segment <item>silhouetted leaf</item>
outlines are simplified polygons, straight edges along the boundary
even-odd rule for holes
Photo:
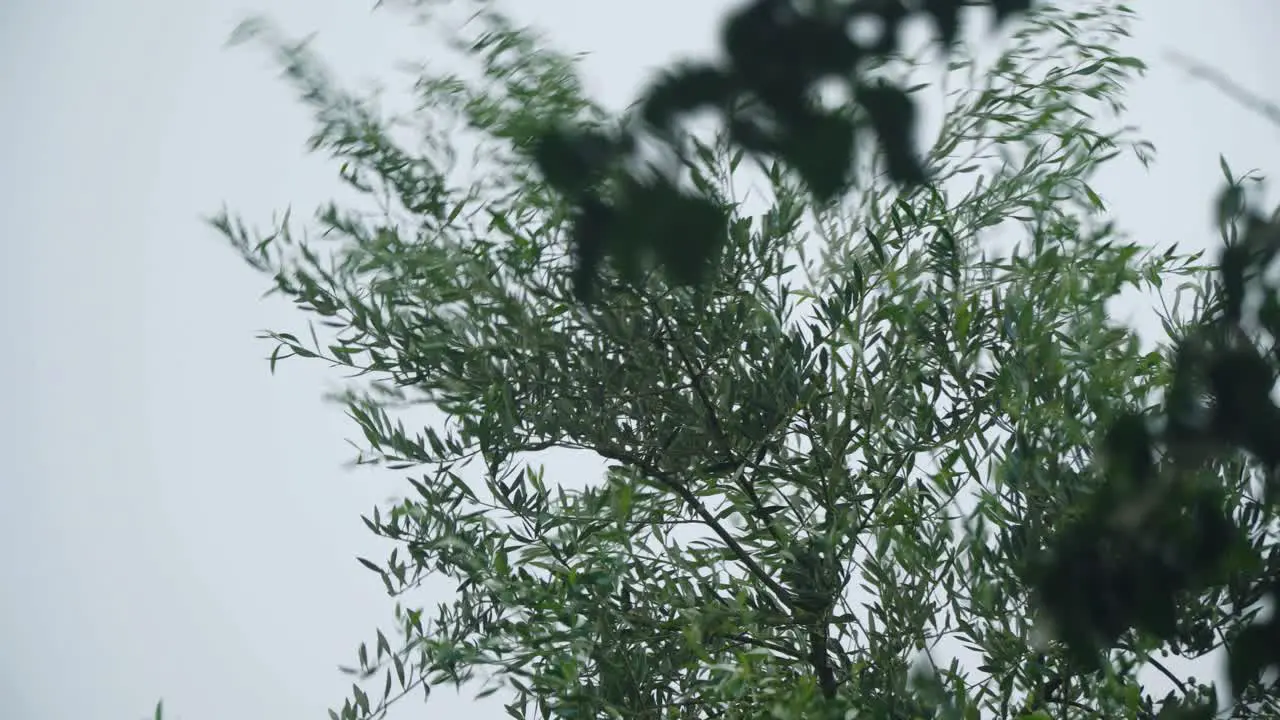
[[[814,113],[795,126],[780,156],[798,172],[819,203],[827,202],[841,192],[846,189],[853,160],[855,133],[854,123],[846,117],[833,113]]]
[[[727,235],[729,218],[722,205],[709,199],[691,196],[666,181],[650,180],[630,185],[625,206],[618,219],[619,226],[626,228],[627,242],[637,245],[646,239],[651,243],[661,267],[676,284],[693,285],[703,278],[710,262],[722,246]]]
[[[1152,438],[1147,426],[1146,419],[1139,413],[1127,413],[1114,422],[1106,435],[1105,448],[1108,460],[1108,469],[1120,475],[1135,488],[1143,487],[1151,480],[1154,470]]]
[[[916,110],[913,102],[904,91],[883,81],[860,88],[856,99],[867,112],[885,158],[888,173],[893,180],[908,186],[922,184],[926,179],[925,171],[919,160],[915,146]]]
[[[733,142],[750,151],[758,153],[771,154],[778,152],[780,144],[777,136],[757,114],[743,113],[735,113],[729,120],[729,136]]]
[[[1280,624],[1273,618],[1265,622],[1252,625],[1241,631],[1230,645],[1228,652],[1228,676],[1233,694],[1238,696],[1246,686],[1259,680],[1269,666],[1280,666]]]
[[[603,133],[563,128],[554,128],[541,135],[534,146],[533,157],[535,164],[546,180],[553,188],[569,196],[576,196],[597,180],[605,169],[617,156],[617,149],[614,141]]]
[[[953,45],[958,35],[959,29],[960,3],[955,0],[925,0],[923,8],[933,19],[938,35],[939,42],[948,50]]]
[[[1216,209],[1217,221],[1221,226],[1226,226],[1235,221],[1244,209],[1245,195],[1243,187],[1238,184],[1232,183],[1220,193]],[[1224,172],[1230,171],[1224,167]]]
[[[1260,423],[1272,420],[1274,405],[1270,397],[1275,381],[1275,372],[1254,348],[1243,347],[1216,353],[1208,369],[1210,386],[1215,398],[1214,428],[1218,437],[1227,442],[1238,444],[1248,442],[1251,430]],[[1280,435],[1270,435],[1270,440],[1280,439]]]
[[[1014,15],[1024,13],[1030,10],[1032,5],[1032,0],[991,0],[994,12],[994,17],[996,24],[1001,24]]]
[[[643,102],[642,115],[646,122],[657,128],[669,131],[678,115],[691,112],[707,106],[725,106],[732,98],[736,88],[728,74],[716,67],[705,64],[687,64],[678,66],[668,71],[649,89]]]
[[[1178,698],[1171,692],[1155,716],[1155,720],[1214,720],[1218,715],[1218,705],[1215,697],[1202,701],[1190,698]]]
[[[1233,245],[1223,249],[1220,262],[1220,271],[1222,279],[1226,318],[1228,322],[1236,323],[1240,321],[1245,295],[1245,271],[1248,264],[1249,254],[1247,248],[1242,245]]]
[[[846,76],[853,71],[861,53],[849,36],[846,26],[839,17],[802,13],[786,0],[754,0],[728,18],[724,26],[723,45],[737,77],[774,111],[784,117],[820,78]]]
[[[596,197],[590,196],[583,199],[576,212],[571,231],[571,245],[574,250],[573,283],[574,292],[579,301],[587,302],[594,297],[596,275],[608,250],[609,236],[615,225],[616,212]]]

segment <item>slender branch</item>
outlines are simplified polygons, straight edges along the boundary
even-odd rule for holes
[[[828,699],[834,698],[838,690],[838,686],[834,672],[830,665],[830,660],[827,650],[828,631],[826,623],[819,623],[809,630],[809,662],[813,665],[823,696]]]
[[[777,543],[781,546],[787,545],[783,533],[777,528],[771,518],[771,514],[767,509],[759,495],[744,476],[749,466],[753,472],[759,469],[759,465],[763,458],[763,453],[758,453],[756,461],[752,463],[742,461],[733,473],[733,481],[748,499],[764,526]]]
[[[1280,126],[1280,106],[1264,99],[1237,83],[1224,73],[1179,52],[1170,50],[1166,55],[1171,61],[1180,66],[1192,77],[1205,81],[1230,98],[1251,111],[1262,116],[1273,124]]]
[[[721,451],[731,455],[729,442],[709,397],[706,392],[702,382],[705,373],[696,368],[691,360],[677,341],[673,330],[668,319],[660,314],[659,318],[676,354],[689,376],[694,391],[704,409],[707,423]],[[655,345],[659,345],[659,339],[654,336],[653,341]]]
[[[772,650],[786,657],[797,659],[801,659],[800,654],[794,649],[766,640],[753,638],[744,634],[734,634],[726,637],[737,641],[741,644]]]
[[[1052,703],[1081,710],[1091,714],[1093,716],[1098,715],[1095,709],[1081,702],[1069,699],[1061,698],[1046,698],[1045,703]]]
[[[744,474],[749,463],[744,458],[736,457],[732,450],[714,405],[707,394],[702,381],[705,376],[705,370],[696,367],[676,338],[669,320],[664,316],[660,316],[660,320],[672,346],[690,379],[690,384],[704,411],[706,422],[713,435],[720,450],[731,458],[736,467],[733,476],[734,483],[743,492],[768,531],[780,545],[784,543],[784,536],[773,524],[762,500],[746,480]],[[758,467],[761,458],[759,454],[753,468]],[[655,336],[654,343],[659,342]]]
[[[713,514],[703,505],[689,488],[661,469],[630,454],[614,448],[603,447],[596,450],[604,457],[633,465],[649,475],[680,497],[726,545],[737,560],[745,566],[749,572],[773,592],[785,607],[792,607],[793,601],[789,592],[784,588],[761,567],[732,535],[718,522]]]
[[[1185,682],[1174,674],[1165,666],[1160,662],[1154,658],[1148,657],[1147,661],[1170,680],[1184,696],[1190,696],[1190,691]]]

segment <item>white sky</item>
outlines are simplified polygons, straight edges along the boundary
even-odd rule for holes
[[[316,48],[342,78],[400,79],[390,74],[396,61],[431,58],[430,40],[393,12],[370,13],[371,0],[263,0],[241,5],[205,0],[120,0],[116,2],[3,0],[0,9],[0,348],[0,598],[0,717],[24,720],[133,720],[164,698],[171,717],[187,720],[317,718],[343,697],[347,683],[334,666],[352,662],[354,645],[390,620],[390,606],[377,579],[354,561],[355,554],[382,555],[358,515],[403,489],[398,474],[343,471],[355,427],[319,396],[337,380],[318,363],[291,361],[271,378],[258,330],[294,326],[299,317],[284,303],[259,300],[266,279],[250,271],[199,219],[224,203],[261,223],[288,204],[306,213],[336,190],[332,166],[302,152],[310,118],[262,51],[222,49],[231,28],[249,12],[265,12],[294,35],[317,31]],[[1160,150],[1149,176],[1129,165],[1105,172],[1097,186],[1128,230],[1151,242],[1207,243],[1210,200],[1220,186],[1216,156],[1223,151],[1237,169],[1280,167],[1279,132],[1162,60],[1172,46],[1223,69],[1255,91],[1280,101],[1280,83],[1269,70],[1280,6],[1268,0],[1135,0],[1145,19],[1129,52],[1149,60],[1154,70],[1130,95],[1131,117]],[[726,2],[523,0],[519,14],[548,29],[563,49],[591,51],[586,68],[591,89],[613,106],[628,101],[651,69],[678,55],[708,51]],[[500,708],[440,693],[430,707],[444,717],[465,710],[476,720],[501,717]],[[395,718],[423,712],[410,699]]]

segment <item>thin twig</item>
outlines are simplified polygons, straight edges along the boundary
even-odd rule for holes
[[[1259,96],[1237,83],[1224,73],[1177,51],[1169,50],[1166,54],[1169,60],[1182,67],[1185,72],[1197,79],[1205,81],[1244,107],[1262,116],[1275,125],[1280,126],[1280,106]]]
[[[687,486],[659,468],[617,448],[600,448],[596,451],[604,457],[628,464],[641,470],[680,497],[726,545],[735,558],[745,566],[747,570],[771,590],[784,607],[792,607],[794,603],[789,592],[784,588],[761,567],[732,534],[725,529]]]
[[[1169,669],[1160,662],[1154,658],[1147,657],[1147,661],[1154,667],[1168,678],[1178,689],[1185,697],[1190,697],[1191,693],[1185,682],[1172,673]]]

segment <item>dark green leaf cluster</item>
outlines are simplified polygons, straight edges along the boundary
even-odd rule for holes
[[[1244,186],[1223,162],[1228,187],[1218,205],[1225,243],[1198,322],[1174,342],[1163,406],[1159,412],[1129,412],[1113,421],[1102,443],[1106,482],[1088,502],[1084,515],[1054,538],[1047,556],[1032,565],[1028,578],[1050,620],[1080,666],[1094,671],[1102,661],[1101,651],[1115,647],[1133,630],[1175,645],[1212,647],[1202,623],[1187,620],[1187,598],[1217,593],[1238,613],[1252,613],[1263,598],[1280,603],[1280,552],[1251,539],[1250,528],[1270,528],[1280,493],[1280,411],[1273,393],[1280,370],[1280,294],[1266,275],[1280,251],[1280,214],[1264,215],[1246,204]],[[1262,683],[1267,667],[1280,668],[1280,615],[1245,626],[1228,640],[1230,681],[1237,702],[1250,690],[1275,693],[1275,681]],[[1253,469],[1260,495],[1241,508],[1225,483],[1232,476],[1205,471],[1232,461]]]
[[[735,146],[761,158],[777,159],[796,172],[819,203],[830,201],[847,188],[853,166],[856,134],[862,125],[873,132],[890,179],[908,186],[923,184],[929,177],[915,147],[916,108],[907,91],[884,80],[866,80],[862,71],[868,60],[885,58],[899,52],[899,26],[914,14],[931,17],[942,45],[950,47],[958,36],[960,7],[974,4],[968,0],[934,0],[918,5],[895,0],[824,0],[802,3],[791,0],[749,0],[724,22],[722,37],[727,65],[684,64],[664,73],[639,102],[639,116],[627,131],[613,133],[577,127],[551,127],[537,140],[533,158],[549,184],[569,198],[577,213],[572,232],[576,249],[575,285],[580,300],[592,297],[596,274],[606,258],[612,256],[629,272],[648,255],[678,283],[691,284],[701,279],[724,241],[728,220],[721,201],[680,187],[677,174],[683,163],[637,171],[620,167],[645,140],[660,143],[678,157],[682,152],[680,120],[700,110],[719,113]],[[846,85],[855,107],[823,108],[817,97],[819,87],[828,80]],[[1030,7],[1030,0],[989,0],[997,23]],[[859,42],[852,29],[863,20],[878,24],[877,37]],[[620,175],[622,179],[606,188],[606,179]]]

